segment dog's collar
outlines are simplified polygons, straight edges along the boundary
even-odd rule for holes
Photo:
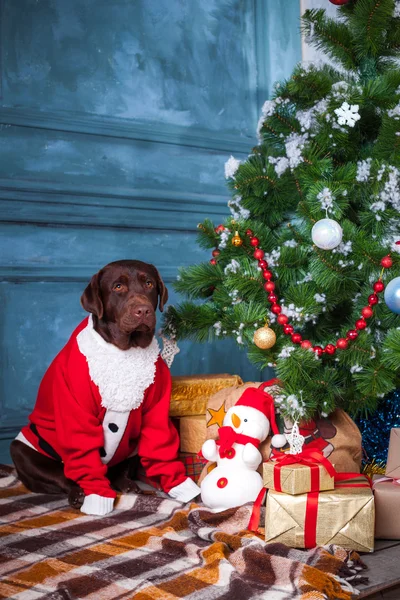
[[[85,356],[88,364],[90,378],[98,386],[101,397],[101,403],[106,409],[122,412],[129,411],[139,407],[142,402],[146,389],[154,382],[156,365],[159,353],[159,345],[155,337],[147,348],[131,348],[124,351],[105,341],[94,329],[92,316],[90,314],[87,326],[78,334],[77,341],[80,352]]]

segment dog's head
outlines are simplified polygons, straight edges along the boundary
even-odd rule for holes
[[[154,334],[156,322],[155,312],[158,304],[161,312],[168,299],[168,291],[158,271],[153,265],[135,260],[122,260],[108,264],[95,274],[82,294],[81,303],[84,309],[93,314],[95,328],[105,339],[121,349],[125,350],[131,347],[146,347],[150,344]]]

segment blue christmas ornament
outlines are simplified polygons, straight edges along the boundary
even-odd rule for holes
[[[396,277],[387,284],[384,295],[384,299],[386,304],[391,311],[397,314],[400,314],[400,277]]]
[[[391,428],[400,427],[400,390],[396,390],[380,401],[376,412],[367,419],[361,418],[356,421],[362,435],[362,442],[365,455],[364,460],[369,463],[373,461],[386,463]]]

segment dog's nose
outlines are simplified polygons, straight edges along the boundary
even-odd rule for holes
[[[136,306],[133,311],[134,316],[139,317],[137,318],[149,316],[151,313],[151,309],[146,305],[138,305],[140,306]]]

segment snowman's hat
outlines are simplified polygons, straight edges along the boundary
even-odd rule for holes
[[[286,437],[280,433],[276,423],[274,401],[273,397],[269,394],[260,389],[253,387],[249,387],[244,392],[240,398],[236,403],[236,406],[247,406],[256,409],[266,416],[270,424],[273,435],[271,443],[274,447],[280,448],[286,444]]]

